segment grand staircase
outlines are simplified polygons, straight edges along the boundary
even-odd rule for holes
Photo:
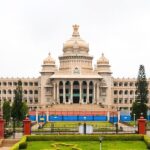
[[[103,107],[99,105],[95,104],[61,104],[57,105],[54,105],[48,108],[50,112],[51,111],[108,111],[111,110],[107,108],[103,106]]]

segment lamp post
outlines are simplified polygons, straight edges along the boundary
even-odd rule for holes
[[[135,119],[135,116],[136,114],[134,112],[133,116],[134,114],[134,129],[136,125]]]
[[[100,145],[100,150],[102,150],[102,143],[103,137],[99,137]]]
[[[15,139],[15,118],[13,117],[11,117],[12,126],[13,130],[13,139]]]

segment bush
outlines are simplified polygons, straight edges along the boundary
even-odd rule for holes
[[[23,149],[27,147],[27,141],[26,143],[27,137],[25,136],[23,136],[19,142],[18,142],[9,149],[12,150],[16,150]]]
[[[99,137],[101,136],[104,137],[104,140],[117,140],[122,141],[126,140],[127,141],[131,141],[144,140],[144,139],[143,135],[130,134],[127,134],[123,135],[56,135],[58,136],[54,135],[35,135],[27,136],[27,141],[51,141],[49,140],[56,141],[99,141]]]
[[[150,136],[149,138],[146,134],[144,137],[144,142],[146,143],[148,150],[150,147]]]

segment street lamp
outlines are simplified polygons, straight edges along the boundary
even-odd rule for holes
[[[134,114],[134,128],[136,126],[135,117],[136,114],[134,112],[133,116]]]
[[[100,145],[100,150],[102,150],[102,143],[103,137],[99,137]]]
[[[13,117],[11,117],[12,124],[13,130],[13,139],[15,139],[15,131],[16,133],[15,128],[15,118]]]

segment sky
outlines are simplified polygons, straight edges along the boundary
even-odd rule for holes
[[[71,37],[72,33],[72,25],[77,24],[80,26],[79,31],[82,38],[89,44],[90,50],[90,54],[94,57],[93,64],[94,65],[103,52],[108,59],[111,65],[112,77],[137,77],[138,73],[139,65],[144,64],[147,78],[150,78],[150,0],[1,0],[0,3],[0,77],[36,77],[40,76],[41,67],[44,58],[46,58],[49,52],[56,61],[59,67],[58,57],[62,55],[63,43]]]

